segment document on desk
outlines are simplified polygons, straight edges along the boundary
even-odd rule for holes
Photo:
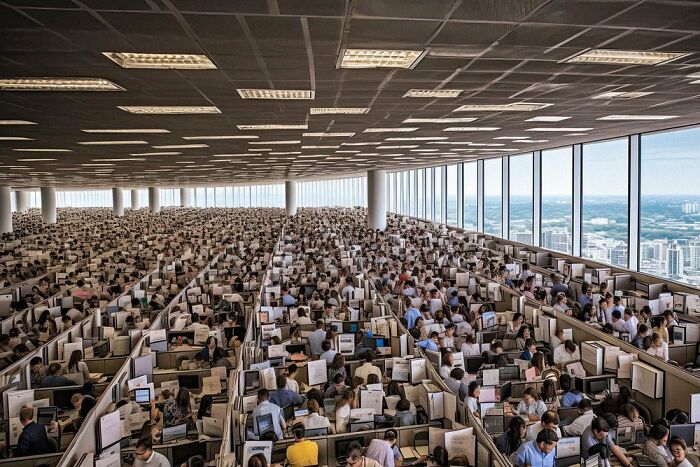
[[[202,388],[201,395],[216,395],[220,394],[222,389],[220,377],[216,376],[210,376],[208,377],[202,377]]]
[[[410,368],[409,361],[399,358],[392,358],[392,380],[400,382],[407,382],[409,379]]]
[[[473,434],[473,428],[466,428],[459,430],[445,433],[445,447],[451,460],[455,458],[464,456],[467,458],[469,465],[475,465],[475,451],[476,447],[475,442],[476,439]]]
[[[483,386],[495,386],[499,385],[500,372],[499,369],[484,369],[482,373]]]
[[[309,386],[312,386],[325,383],[327,382],[328,373],[327,372],[327,363],[323,358],[322,360],[310,361],[308,363],[308,382]]]
[[[211,376],[215,376],[219,378],[221,380],[226,380],[227,378],[227,368],[224,366],[218,366],[210,368]]]
[[[383,404],[384,394],[383,390],[360,390],[360,408],[373,409],[377,413],[382,413],[383,408]]]
[[[580,456],[580,451],[581,437],[563,437],[565,438],[560,438],[556,446],[556,458],[578,457]]]
[[[423,380],[427,378],[426,358],[415,358],[409,360],[410,364],[411,379],[411,383],[419,383]]]
[[[248,466],[248,460],[253,456],[257,454],[264,454],[268,466],[272,463],[271,459],[272,453],[272,449],[273,441],[246,441],[243,447],[243,461],[241,465]]]
[[[338,349],[339,353],[343,355],[354,355],[355,349],[354,334],[346,333],[337,335]]]
[[[153,330],[149,331],[148,335],[150,340],[150,342],[156,342],[165,341],[167,338],[166,330],[164,329],[160,329],[158,330]]]
[[[10,418],[19,417],[20,409],[24,406],[33,402],[34,400],[34,390],[20,390],[13,389],[5,391],[4,395],[8,412],[5,418]]]
[[[168,390],[172,395],[176,395],[178,393],[179,389],[179,381],[177,380],[172,380],[170,381],[162,381],[160,386],[161,390],[161,394],[164,390]]]
[[[128,391],[132,391],[136,388],[146,386],[148,383],[146,374],[132,379],[129,379],[127,382]],[[160,387],[163,388],[163,382]]]
[[[202,326],[196,326],[194,333],[194,345],[204,345],[209,337],[209,331],[208,327]]]
[[[260,371],[260,375],[262,383],[262,387],[269,390],[277,390],[276,380],[276,376],[274,368],[266,368],[261,370]],[[325,365],[325,360],[323,362]]]
[[[142,428],[145,422],[150,420],[150,414],[147,410],[142,412],[132,413],[127,416],[128,425],[130,431],[128,436],[130,436],[131,432],[138,431]]]
[[[101,452],[99,458],[95,459],[95,467],[121,467],[121,454],[118,443],[116,446],[106,451]]]

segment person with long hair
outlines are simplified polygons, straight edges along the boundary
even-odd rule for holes
[[[542,415],[547,409],[545,403],[540,398],[535,388],[529,387],[524,392],[521,400],[517,407],[516,413],[526,417],[531,421],[535,421],[540,420]]]
[[[350,418],[350,411],[354,408],[356,408],[355,397],[355,391],[347,391],[342,394],[340,399],[336,403],[335,415],[336,421],[336,433],[346,433],[347,431]]]
[[[520,417],[513,417],[510,421],[508,429],[496,439],[495,443],[499,451],[509,456],[518,450],[522,443],[526,433],[526,423],[524,419]]]
[[[650,428],[646,441],[643,446],[642,451],[649,459],[659,467],[668,467],[672,462],[672,458],[668,454],[666,447],[669,436],[669,429],[661,423],[656,423]]]
[[[83,356],[82,351],[78,350],[74,350],[71,354],[66,370],[66,374],[82,373],[83,379],[83,383],[90,381],[90,372],[88,367],[86,363],[82,361]]]
[[[183,387],[178,390],[177,396],[166,401],[163,408],[164,414],[164,426],[167,427],[178,425],[184,423],[190,424],[192,421],[192,414],[190,398],[190,393],[187,387]]]

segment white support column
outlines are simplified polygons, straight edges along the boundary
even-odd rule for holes
[[[16,210],[18,213],[25,213],[28,209],[28,192],[16,190],[15,192]]]
[[[55,187],[40,187],[42,218],[43,222],[49,224],[55,224],[57,220],[56,207],[56,196]]]
[[[285,199],[286,213],[288,216],[292,216],[296,214],[297,208],[297,185],[296,181],[289,181],[285,181]]]
[[[9,186],[0,186],[0,233],[12,233],[12,223],[11,200],[11,192]]]
[[[119,187],[112,187],[113,208],[113,212],[116,217],[122,217],[124,214],[123,191],[123,189]]]
[[[386,230],[386,170],[371,170],[367,172],[367,190],[368,212],[368,225],[370,229]]]
[[[181,207],[193,207],[194,192],[194,188],[180,188],[180,203]]]
[[[628,229],[629,233],[628,264],[629,270],[638,271],[640,267],[640,205],[641,201],[640,197],[641,183],[641,134],[634,134],[630,136],[629,143],[629,216]]]
[[[149,208],[151,213],[159,213],[161,208],[160,201],[160,189],[157,187],[149,187],[148,190],[149,204]]]
[[[135,189],[131,189],[131,210],[135,210],[139,209],[139,191]]]

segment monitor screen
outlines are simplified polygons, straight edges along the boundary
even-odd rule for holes
[[[358,332],[358,324],[356,323],[350,323],[349,327],[349,331],[350,333],[354,333]]]
[[[377,348],[384,347],[384,339],[382,338],[378,338],[376,339],[375,340],[376,346]]]
[[[74,389],[70,389],[66,390],[53,390],[53,405],[61,409],[72,409],[73,407],[71,400],[72,396],[77,391]]]
[[[305,432],[305,437],[307,438],[319,436],[324,436],[328,435],[328,427],[325,427],[321,428],[307,429]]]
[[[293,345],[285,345],[285,349],[289,354],[304,353],[306,348],[305,344],[295,344]]]
[[[606,390],[608,386],[607,384],[607,380],[593,380],[588,382],[589,390],[588,392],[592,394],[597,394],[602,392]]]
[[[335,441],[335,452],[337,460],[346,459],[347,451],[350,445],[356,442],[362,446],[364,445],[364,437],[358,437],[349,439],[345,438]]]
[[[298,409],[294,410],[294,416],[297,417],[305,416],[309,414],[309,413],[308,409]]]
[[[39,407],[37,410],[37,423],[41,425],[50,425],[51,422],[57,420],[58,412],[58,407],[52,406],[48,407]]]
[[[150,402],[150,391],[149,387],[144,389],[135,389],[134,392],[134,396],[135,402],[139,403],[140,404],[149,404]]]
[[[174,440],[186,438],[187,434],[187,424],[183,424],[177,425],[170,427],[164,427],[162,434],[162,443],[166,443]]]
[[[504,401],[511,397],[512,391],[512,385],[510,381],[501,385],[500,390],[500,401]]]
[[[284,419],[286,420],[290,420],[295,417],[294,416],[295,412],[294,407],[293,405],[289,405],[283,408]]]
[[[265,414],[267,415],[262,415],[256,418],[255,422],[257,426],[258,435],[261,436],[270,431],[274,431],[273,421],[272,414]]]
[[[484,362],[484,358],[480,356],[472,356],[465,358],[466,369],[468,373],[477,373]]]
[[[520,380],[520,369],[519,365],[507,365],[499,369],[499,378],[501,381],[516,380]]]
[[[248,371],[244,373],[245,391],[255,390],[260,387],[260,375],[258,371]]]
[[[686,424],[682,425],[671,425],[670,430],[670,434],[669,438],[676,436],[680,437],[685,441],[688,446],[694,446],[695,442],[695,424]]]
[[[199,380],[199,375],[178,375],[178,379],[179,387],[182,388],[195,389],[200,387]]]

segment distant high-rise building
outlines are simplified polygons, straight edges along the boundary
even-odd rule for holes
[[[696,214],[698,211],[698,203],[694,202],[687,202],[683,204],[682,209],[684,214]]]
[[[674,241],[670,246],[667,251],[666,268],[666,274],[670,277],[680,278],[683,274],[683,252],[679,245]]]
[[[690,242],[688,247],[689,253],[689,258],[690,262],[689,266],[692,271],[700,271],[700,239],[697,239]]]
[[[625,246],[616,246],[610,249],[610,264],[617,265],[617,266],[626,267],[628,266],[627,247]]]
[[[548,249],[566,252],[570,251],[570,233],[567,231],[561,231],[545,230],[542,234],[542,247]]]
[[[514,233],[514,238],[512,238],[512,240],[518,242],[528,244],[532,244],[532,233],[530,232],[518,232]]]

